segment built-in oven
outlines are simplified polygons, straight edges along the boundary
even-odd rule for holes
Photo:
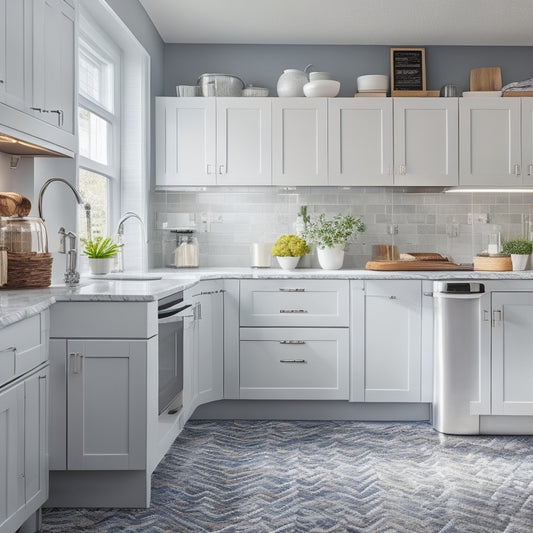
[[[159,300],[158,305],[158,351],[159,371],[158,375],[159,383],[159,391],[158,404],[159,414],[166,412],[173,414],[182,408],[183,382],[184,329],[183,324],[184,317],[190,315],[192,310],[192,304],[183,301],[183,294],[180,292]]]

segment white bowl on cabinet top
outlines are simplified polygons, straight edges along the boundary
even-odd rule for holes
[[[389,91],[389,76],[385,75],[365,75],[357,77],[357,87],[359,92],[372,91]]]
[[[335,80],[314,80],[304,85],[303,90],[306,97],[336,97],[340,90],[340,82]]]

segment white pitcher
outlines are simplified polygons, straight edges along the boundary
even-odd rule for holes
[[[309,81],[306,72],[296,69],[286,69],[279,78],[277,84],[277,92],[279,97],[304,97],[303,86]],[[310,66],[310,64],[306,69]]]

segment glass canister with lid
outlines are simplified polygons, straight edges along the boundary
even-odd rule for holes
[[[176,241],[176,247],[174,251],[174,266],[177,268],[184,268],[199,267],[199,248],[197,239],[190,230],[186,232],[177,232]]]
[[[9,253],[33,253],[42,254],[48,252],[48,246],[46,230],[42,220],[37,217],[2,216],[0,219],[0,246],[4,247]]]

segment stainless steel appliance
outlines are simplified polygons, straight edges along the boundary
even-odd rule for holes
[[[192,305],[183,301],[183,294],[180,292],[159,300],[158,307],[158,350],[159,372],[159,395],[158,402],[159,414],[166,411],[170,414],[176,413],[182,406],[183,378],[183,317],[191,313]]]
[[[481,308],[480,302],[486,290],[482,283],[459,281],[440,281],[433,284],[435,339],[434,384],[433,397],[433,426],[437,431],[452,434],[479,434],[480,417],[471,414],[471,402],[478,401],[480,387],[479,378]]]

